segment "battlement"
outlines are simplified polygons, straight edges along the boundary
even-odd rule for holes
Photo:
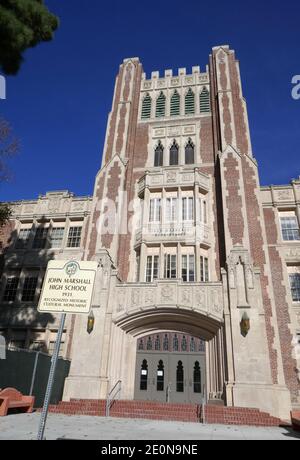
[[[206,72],[201,73],[199,66],[192,66],[192,73],[187,73],[187,68],[179,68],[176,75],[171,68],[164,71],[164,75],[161,75],[159,71],[155,71],[151,72],[151,78],[147,79],[146,73],[143,73],[142,78],[142,82],[141,89],[146,90],[161,89],[169,87],[177,87],[198,85],[205,84],[209,84],[209,80],[208,65],[206,68]]]

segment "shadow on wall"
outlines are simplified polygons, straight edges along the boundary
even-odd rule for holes
[[[36,329],[42,329],[50,325],[55,323],[56,319],[52,314],[40,314],[37,310],[38,295],[34,302],[23,302],[19,293],[17,301],[13,302],[4,302],[3,297],[5,289],[7,276],[18,276],[24,269],[34,276],[39,276],[41,268],[45,272],[48,261],[55,259],[55,253],[50,247],[50,242],[47,235],[44,248],[33,249],[32,244],[37,230],[43,228],[47,220],[44,216],[39,220],[39,224],[31,229],[28,248],[24,243],[24,248],[16,249],[16,243],[18,238],[18,234],[17,230],[11,230],[11,223],[0,229],[0,296],[0,330],[7,330],[8,328],[17,329],[27,328]],[[37,285],[38,294],[41,291],[42,283]],[[42,351],[47,352],[46,346]]]

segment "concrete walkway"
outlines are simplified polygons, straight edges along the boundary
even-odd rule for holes
[[[84,416],[72,416],[49,414],[46,428],[45,437],[49,440],[61,438],[73,439],[118,440],[232,440],[300,440],[300,434],[285,428],[262,428],[239,426],[213,425],[205,425],[192,423],[156,421],[150,420],[124,419]],[[0,418],[0,440],[27,440],[36,439],[40,413],[11,415]]]

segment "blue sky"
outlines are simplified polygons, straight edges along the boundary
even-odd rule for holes
[[[123,58],[139,56],[147,74],[154,70],[174,69],[199,65],[204,70],[212,46],[228,43],[235,50],[240,61],[244,93],[247,100],[254,153],[259,163],[262,185],[286,183],[300,175],[300,100],[296,101],[291,98],[292,76],[300,74],[300,3],[296,1],[225,1],[203,2],[195,0],[167,0],[157,3],[141,0],[112,0],[105,2],[98,0],[46,0],[48,8],[59,16],[61,23],[53,41],[40,45],[25,52],[25,62],[17,76],[7,78],[7,100],[0,100],[0,112],[11,124],[22,145],[19,155],[9,164],[15,177],[8,183],[0,184],[0,200],[30,199],[51,190],[68,189],[78,195],[92,194],[95,175],[100,165],[107,118],[111,105],[115,77]]]

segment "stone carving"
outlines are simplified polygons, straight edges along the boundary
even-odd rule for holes
[[[215,288],[211,290],[211,301],[210,305],[211,307],[211,311],[214,313],[220,314],[222,312],[222,308],[223,309],[221,300],[219,296],[219,292],[217,288],[216,290]]]
[[[292,248],[290,249],[286,252],[285,257],[290,258],[300,258],[300,248]]]
[[[189,305],[191,302],[191,290],[188,288],[184,288],[183,290],[182,288],[181,298],[182,304],[187,305]]]
[[[144,82],[143,87],[145,89],[150,89],[152,86],[152,82],[150,81],[146,81],[148,82]]]
[[[208,79],[207,75],[200,75],[199,77],[199,81],[200,83],[207,82],[208,80]]]
[[[117,312],[120,312],[124,310],[125,308],[126,290],[124,289],[120,289],[118,290],[117,303]]]
[[[235,289],[236,285],[235,280],[235,272],[233,268],[230,268],[229,271],[229,285],[230,289]]]
[[[249,289],[253,289],[254,288],[253,277],[253,272],[249,265],[246,269],[246,274],[247,286]]]
[[[28,214],[26,213],[30,214],[34,212],[35,206],[34,204],[28,204],[24,206],[24,213]]]
[[[48,208],[50,213],[57,213],[59,211],[60,205],[60,198],[57,197],[50,200]]]
[[[166,84],[165,80],[159,80],[157,86],[160,87],[164,87]]]
[[[181,134],[181,128],[179,127],[171,127],[169,128],[168,129],[168,136],[180,136]]]
[[[153,289],[146,289],[145,292],[145,304],[148,305],[154,305],[155,303],[155,290]]]
[[[197,307],[201,308],[205,308],[206,306],[206,293],[204,288],[196,288],[195,290],[195,294],[194,299],[195,297],[195,303]]]
[[[171,301],[174,299],[174,292],[173,287],[169,286],[170,285],[165,285],[164,287],[163,285],[161,292],[162,302],[166,302]]]
[[[188,84],[192,84],[193,82],[193,77],[191,76],[189,76],[185,78],[185,83]]]
[[[183,174],[182,177],[182,181],[185,182],[193,182],[194,180],[194,175],[192,174]]]
[[[84,202],[77,201],[76,203],[76,201],[72,203],[72,209],[75,211],[80,211],[84,210],[85,204]]]
[[[195,131],[195,126],[185,126],[184,129],[184,133],[187,134],[193,134]]]
[[[172,78],[171,80],[171,84],[172,86],[179,85],[180,81],[179,82],[179,78]]]
[[[164,136],[165,134],[165,129],[163,128],[157,128],[159,129],[155,129],[154,132],[154,136],[157,137]]]
[[[175,183],[177,178],[176,172],[174,171],[167,171],[166,176],[167,182],[170,183]]]
[[[291,190],[279,190],[281,191],[277,191],[276,194],[277,199],[281,201],[289,200],[293,199],[292,192]]]
[[[131,298],[131,302],[133,307],[137,307],[140,306],[141,302],[140,301],[140,290],[138,289],[132,289]]]

